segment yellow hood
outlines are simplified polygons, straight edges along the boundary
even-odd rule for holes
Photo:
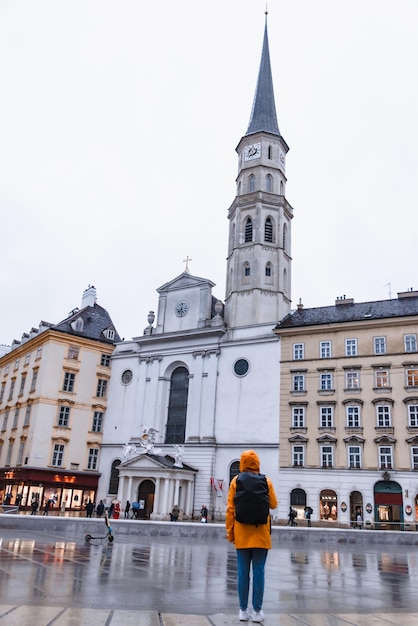
[[[240,472],[246,472],[259,473],[260,469],[260,462],[259,458],[257,454],[254,450],[246,450],[241,454],[240,461]]]

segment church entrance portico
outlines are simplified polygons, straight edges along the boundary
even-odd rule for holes
[[[136,515],[137,519],[170,520],[170,513],[174,505],[179,506],[181,517],[191,519],[193,515],[193,501],[195,481],[197,470],[183,464],[179,467],[175,465],[175,461],[172,457],[146,454],[141,454],[119,465],[119,480],[118,499],[123,503],[127,501],[138,503],[139,507]]]

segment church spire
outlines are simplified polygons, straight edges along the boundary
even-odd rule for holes
[[[265,25],[262,53],[257,84],[250,120],[246,134],[247,136],[262,131],[280,136],[280,133],[277,120],[270,60],[267,25],[267,11]]]

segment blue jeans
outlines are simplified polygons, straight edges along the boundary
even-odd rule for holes
[[[254,611],[260,611],[262,607],[264,591],[264,569],[268,550],[263,548],[247,548],[245,549],[237,549],[238,589],[240,609],[245,610],[248,606],[248,602],[250,579],[250,568],[252,563],[252,580],[253,584],[252,595],[252,602]]]

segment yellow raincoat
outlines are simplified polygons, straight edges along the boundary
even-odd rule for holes
[[[271,549],[271,544],[270,519],[264,524],[257,525],[238,523],[235,518],[235,512],[234,499],[236,491],[236,485],[237,475],[232,480],[229,488],[226,518],[226,527],[227,539],[234,544],[237,549],[252,548],[262,548]],[[248,450],[241,453],[240,464],[240,472],[245,472],[260,473],[260,461],[258,456],[254,450]],[[271,479],[266,476],[269,492],[269,503],[270,509],[276,508],[278,503]]]

